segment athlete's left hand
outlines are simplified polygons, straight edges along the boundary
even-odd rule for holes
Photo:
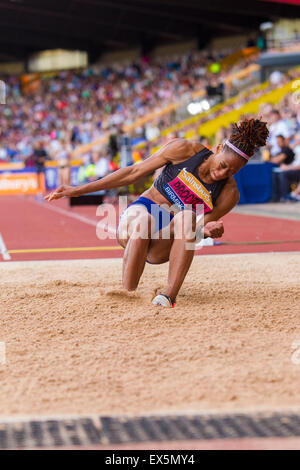
[[[206,238],[210,237],[211,238],[221,238],[224,232],[224,228],[223,221],[211,221],[213,222],[208,222],[204,227],[204,237]]]

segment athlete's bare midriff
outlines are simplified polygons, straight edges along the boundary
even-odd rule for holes
[[[170,207],[173,205],[155,188],[153,184],[152,186],[141,194],[141,197],[145,197],[151,200],[155,203],[159,205],[167,205]]]

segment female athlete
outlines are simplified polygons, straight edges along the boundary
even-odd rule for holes
[[[136,290],[146,263],[161,264],[169,261],[168,283],[165,291],[153,298],[153,304],[165,307],[173,307],[180,289],[190,267],[194,256],[197,222],[197,209],[201,203],[204,210],[203,237],[220,238],[224,232],[222,217],[233,209],[239,199],[239,192],[233,176],[244,166],[259,147],[265,145],[268,134],[267,124],[257,119],[246,119],[235,125],[228,140],[218,146],[215,154],[199,143],[177,138],[170,141],[142,163],[118,170],[100,180],[82,186],[74,187],[64,185],[44,198],[49,201],[65,197],[73,197],[101,190],[107,190],[132,184],[142,177],[163,168],[150,189],[146,190],[134,203],[129,205],[120,218],[117,235],[120,245],[125,248],[123,263],[123,287],[129,291]]]

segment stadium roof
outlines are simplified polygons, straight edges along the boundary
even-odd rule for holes
[[[174,42],[197,38],[200,44],[204,45],[212,38],[226,35],[250,33],[257,30],[261,22],[283,18],[299,18],[299,6],[255,0],[244,2],[239,0],[161,0],[18,0],[0,0],[0,60],[24,59],[31,53],[36,51],[55,48],[77,49],[89,51],[92,62],[105,51],[126,49],[141,45],[146,51],[159,44]]]

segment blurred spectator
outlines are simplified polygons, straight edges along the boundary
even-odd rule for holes
[[[48,159],[49,161],[49,157],[44,147],[44,145],[42,141],[37,141],[37,142],[34,149],[32,159],[37,172],[38,178],[39,188],[40,192],[44,192],[44,178],[45,164]]]
[[[123,168],[132,165],[133,163],[131,144],[131,140],[130,137],[125,131],[121,130],[120,133],[119,138],[120,158],[120,167]]]
[[[281,117],[280,113],[277,109],[273,109],[270,114],[269,123],[270,121],[269,131],[270,133],[268,141],[268,146],[270,149],[271,156],[275,156],[280,152],[280,148],[277,140],[277,136],[282,136],[286,139],[290,137],[290,133],[287,125],[285,121]]]
[[[112,131],[109,137],[108,148],[108,149],[112,159],[113,158],[117,155],[118,151],[118,138],[116,129],[112,129]]]
[[[273,170],[272,179],[272,188],[273,192],[272,197],[273,203],[281,200],[285,200],[288,196],[291,190],[291,184],[300,182],[300,162],[294,162],[295,158],[295,154],[291,147],[287,146],[285,140],[282,135],[277,137],[278,145],[281,150],[277,156],[271,158],[271,162],[281,166]]]
[[[105,154],[98,153],[94,152],[96,153],[93,153],[93,160],[95,164],[95,176],[100,179],[110,173],[109,158],[108,154],[104,153]]]
[[[293,169],[287,168],[286,166],[282,168],[280,173],[277,174],[277,191],[275,194],[275,200],[289,200],[293,197],[292,193],[290,196],[291,190],[291,184],[298,184],[300,181],[300,165],[298,166],[293,166]]]
[[[280,177],[280,196],[285,199],[289,200],[296,201],[300,200],[300,183],[294,191],[290,192],[291,183],[297,184],[300,180],[300,133],[295,135],[295,140],[292,146],[294,151],[295,157],[291,164],[281,164],[280,168],[283,172]]]
[[[63,185],[63,184],[67,185],[69,184],[70,176],[70,167],[71,149],[71,145],[67,143],[64,139],[61,143],[61,147],[57,151],[55,155],[55,159],[58,163],[58,167],[59,185]]]
[[[300,132],[299,132],[295,135],[294,142],[291,146],[292,147],[295,154],[295,156],[294,160],[293,165],[297,166],[300,165]]]
[[[208,97],[211,98],[216,98],[216,103],[219,103],[224,101],[224,84],[220,79],[218,80],[217,78],[213,77],[211,81],[206,87],[206,92]]]
[[[93,161],[88,154],[83,157],[83,165],[79,168],[78,177],[78,182],[82,184],[84,183],[88,183],[94,181],[98,179],[95,174],[95,165]]]
[[[276,136],[277,146],[279,150],[278,152],[275,156],[271,156],[270,161],[275,164],[277,165],[286,164],[284,165],[289,165],[293,162],[295,154],[291,147],[289,147],[287,143],[285,138],[281,135]]]

